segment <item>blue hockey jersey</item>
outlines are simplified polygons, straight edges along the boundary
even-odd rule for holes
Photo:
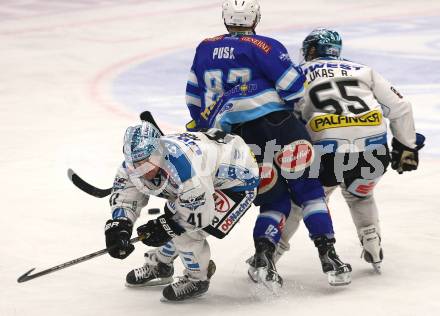
[[[215,102],[205,108],[200,114],[195,126],[187,125],[188,131],[196,131],[202,128],[217,128],[229,133],[232,131],[233,125],[251,121],[268,113],[281,110],[286,110],[286,104],[280,97],[273,85],[270,81],[263,79],[259,79],[236,85],[232,89],[227,91]]]
[[[252,81],[266,82],[279,96],[274,96],[273,91],[262,90],[258,93],[270,93],[261,98],[264,102],[253,102],[253,106],[247,107],[243,121],[253,120],[266,114],[281,109],[288,108],[285,102],[290,101],[295,101],[303,96],[303,87],[305,79],[301,69],[293,64],[285,47],[279,42],[271,38],[257,35],[233,35],[227,34],[204,40],[197,48],[186,89],[186,102],[192,117],[197,124],[200,116],[209,106],[215,102],[226,92],[238,85]],[[237,116],[235,120],[241,120]]]

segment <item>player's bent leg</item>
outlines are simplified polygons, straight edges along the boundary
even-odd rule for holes
[[[325,236],[319,236],[313,240],[318,250],[323,272],[327,274],[329,285],[336,286],[347,285],[351,283],[351,273],[352,269],[350,264],[343,262],[336,253],[334,246],[336,240],[333,238],[329,238]]]
[[[176,250],[172,242],[170,242],[161,247],[144,253],[145,263],[142,267],[134,269],[127,274],[126,279],[126,287],[143,287],[163,285],[169,284],[173,282],[173,273],[174,275],[173,261],[177,256]]]
[[[285,220],[285,214],[275,211],[268,211],[266,210],[258,216],[254,229],[254,234],[255,254],[246,261],[249,265],[248,274],[252,281],[262,284],[274,292],[275,292],[281,287],[283,282],[281,277],[278,273],[273,259],[276,246],[281,237],[281,233]],[[265,204],[262,208],[267,207]]]
[[[198,297],[204,294],[208,291],[211,277],[215,270],[215,265],[210,259],[210,248],[208,242],[206,241],[207,233],[202,231],[197,231],[195,232],[189,232],[173,238],[173,242],[184,266],[185,267],[184,276],[180,277],[178,281],[166,287],[163,291],[163,296],[165,300],[172,301],[180,301]]]
[[[322,271],[327,274],[329,284],[333,286],[346,285],[351,283],[351,268],[350,264],[344,262],[339,258],[334,247],[335,241],[333,228],[327,205],[324,198],[319,198],[314,200],[306,201],[303,205],[303,213],[304,221],[309,231],[311,237],[318,250],[320,261],[321,261]]]
[[[380,235],[379,220],[378,209],[375,201],[372,183],[374,183],[370,180],[366,180],[358,179],[355,182],[357,185],[355,190],[360,191],[359,187],[360,188],[364,188],[368,187],[368,194],[365,194],[362,196],[353,194],[353,190],[349,189],[345,184],[341,184],[342,194],[346,202],[349,207],[352,218],[357,230],[360,239],[360,229],[370,225],[374,225],[378,228],[378,232]],[[359,193],[355,191],[355,193],[359,194]]]
[[[371,263],[374,269],[380,274],[381,268],[381,263],[383,259],[383,251],[381,245],[381,233],[377,206],[374,197],[373,184],[378,183],[370,180],[365,180],[357,179],[360,181],[355,181],[356,186],[352,185],[351,188],[368,188],[370,190],[362,190],[366,193],[363,197],[354,195],[350,189],[350,192],[345,183],[341,185],[343,195],[349,207],[353,221],[356,227],[359,239],[363,248],[362,256],[366,262]],[[359,194],[359,189],[354,193]]]
[[[257,218],[253,233],[255,248],[255,255],[247,260],[248,265],[249,263],[248,275],[254,282],[262,284],[274,292],[276,292],[282,285],[282,279],[278,273],[273,259],[276,246],[279,242],[286,218],[289,214],[290,210],[290,198],[289,194],[285,194],[275,201],[260,204],[260,213]]]
[[[338,186],[331,186],[329,187],[325,186],[323,187],[324,189],[326,202],[327,204],[329,203],[329,199],[331,195]]]
[[[383,259],[383,251],[381,245],[381,238],[377,231],[376,227],[373,225],[367,226],[369,227],[364,227],[360,229],[361,241],[363,248],[362,256],[366,262],[371,263],[376,272],[381,273],[381,263]]]
[[[281,237],[277,245],[273,258],[275,263],[280,259],[285,252],[290,250],[290,240],[294,234],[295,234],[299,227],[300,223],[302,219],[302,209],[294,203],[292,201],[290,213],[285,223],[284,229],[282,230]]]
[[[285,226],[282,232],[281,237],[276,249],[274,256],[274,262],[276,263],[282,256],[285,252],[290,250],[290,240],[294,234],[295,234],[299,227],[300,223],[303,218],[302,210],[299,206],[292,202],[291,210],[289,215],[286,221]],[[336,188],[337,186],[331,187],[324,187],[326,198],[327,203],[330,196]]]

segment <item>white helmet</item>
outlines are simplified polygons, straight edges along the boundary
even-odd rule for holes
[[[259,22],[261,17],[260,12],[260,6],[257,0],[224,0],[222,8],[222,14],[225,25],[230,26],[255,27]]]

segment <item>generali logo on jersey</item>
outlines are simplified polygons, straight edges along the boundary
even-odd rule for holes
[[[209,38],[204,39],[204,42],[213,42],[221,40],[226,36],[224,35],[220,35],[218,36],[217,36]]]
[[[256,46],[262,50],[265,52],[263,53],[269,54],[272,48],[271,46],[264,41],[253,37],[247,36],[242,36],[241,38],[240,36],[240,41],[248,42]]]

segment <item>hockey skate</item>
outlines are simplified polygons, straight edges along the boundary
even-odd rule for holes
[[[177,301],[181,301],[194,298],[200,297],[208,291],[211,277],[212,277],[216,270],[216,266],[214,261],[210,260],[208,268],[207,280],[193,280],[187,275],[180,277],[178,281],[165,287],[163,291],[163,298],[160,300],[164,302],[170,301],[172,302]]]
[[[134,269],[127,274],[126,279],[126,287],[144,287],[164,285],[169,284],[173,282],[173,277],[174,271],[173,264],[167,264],[157,261],[156,256],[154,251],[145,253],[145,256],[146,263],[142,267]]]
[[[373,268],[376,273],[381,274],[381,263],[383,259],[383,251],[381,247],[381,240],[379,235],[374,225],[369,225],[371,226],[365,227],[360,229],[361,242],[363,249],[361,256],[367,262],[372,264]]]
[[[351,283],[351,273],[352,269],[350,264],[342,262],[339,258],[334,248],[335,239],[333,238],[330,239],[324,236],[314,239],[315,246],[318,248],[319,256],[321,263],[323,272],[327,274],[329,284],[332,286],[340,286],[347,285]]]
[[[264,238],[255,241],[256,250],[256,254],[245,261],[249,264],[248,273],[251,280],[256,283],[262,284],[271,291],[276,294],[282,286],[283,282],[281,276],[277,273],[275,265],[273,261],[274,245],[268,240]]]

